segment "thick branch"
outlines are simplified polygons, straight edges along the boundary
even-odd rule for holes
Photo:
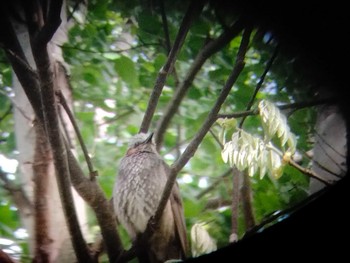
[[[5,263],[18,263],[13,259],[6,253],[1,249],[0,250],[0,262]]]
[[[64,0],[55,0],[53,1],[49,1],[49,8],[47,18],[44,25],[39,32],[35,40],[35,43],[37,47],[43,47],[47,45],[47,44],[52,38],[61,23],[61,12],[63,1]]]
[[[241,172],[239,173],[242,178],[242,188],[241,186],[240,192],[242,203],[242,207],[244,218],[245,226],[247,230],[248,230],[255,226],[255,220],[252,205],[251,188],[251,184],[249,175],[245,172]]]
[[[2,21],[1,25],[0,23],[2,35],[8,36],[2,40],[3,45],[7,56],[16,75],[21,84],[25,91],[26,95],[33,105],[34,110],[39,119],[43,119],[43,114],[41,110],[41,106],[39,86],[38,76],[35,72],[30,66],[25,55],[16,35],[15,31],[9,17],[9,10],[5,10],[1,9],[0,11],[4,11],[1,14]]]
[[[23,8],[26,15],[26,19],[31,40],[32,49],[37,49],[39,50],[45,48],[48,43],[52,38],[61,23],[61,12],[63,0],[57,0],[55,1],[48,1],[48,10],[43,11],[43,7],[41,2],[37,1],[23,1]]]
[[[66,221],[76,256],[79,262],[92,262],[92,258],[89,251],[82,234],[76,213],[72,194],[71,190],[70,177],[68,166],[66,153],[60,132],[57,108],[54,91],[54,79],[51,62],[47,50],[47,42],[36,41],[37,33],[41,29],[42,13],[38,14],[30,11],[41,11],[41,7],[37,6],[38,2],[34,2],[33,5],[27,3],[29,6],[26,15],[28,23],[31,23],[29,29],[32,51],[38,72],[39,82],[33,87],[37,87],[40,91],[40,97],[41,101],[40,106],[33,105],[35,112],[39,112],[38,117],[40,121],[39,123],[45,131],[52,151],[54,164],[56,171],[56,179]],[[44,25],[51,28],[52,34],[57,30],[59,24]],[[56,6],[59,10],[55,10],[60,16],[61,6]],[[58,1],[58,4],[62,4],[62,1]],[[40,111],[44,112],[42,117]],[[35,15],[41,17],[37,17],[35,21]]]
[[[182,100],[186,94],[192,83],[195,77],[200,70],[207,59],[214,54],[219,51],[231,41],[243,28],[243,19],[239,20],[232,26],[227,30],[222,33],[218,38],[207,43],[200,51],[196,57],[189,70],[184,80],[176,90],[164,113],[159,121],[157,125],[155,137],[155,142],[158,148],[160,148],[162,144],[165,132],[171,120],[176,113],[179,106]]]
[[[44,21],[41,3],[37,0],[33,0],[35,1],[21,1],[21,8],[22,8],[25,15],[25,21],[27,28],[29,34],[32,39],[33,40],[38,34],[41,29],[44,25]],[[31,43],[32,45],[33,47],[33,43]]]
[[[49,188],[48,189],[49,180],[48,171],[51,160],[51,156],[50,149],[43,127],[35,123],[35,129],[36,135],[35,150],[33,166],[34,195],[34,213],[35,221],[34,219],[35,239],[35,249],[34,262],[46,262],[50,261],[52,250],[50,246],[52,243],[52,239],[49,234],[48,202],[47,200]]]
[[[106,198],[104,193],[97,183],[96,180],[92,181],[88,179],[84,174],[81,168],[73,154],[69,149],[68,145],[66,145],[69,166],[71,177],[71,181],[74,187],[80,195],[91,207],[94,211],[98,222],[100,227],[104,242],[110,262],[115,262],[119,259],[123,252],[123,247],[121,241],[117,232],[117,227],[115,218],[113,214],[113,208],[109,202]]]
[[[40,50],[40,54],[37,48],[33,48],[33,54],[37,67],[39,75],[41,87],[42,105],[44,113],[44,122],[46,131],[53,155],[53,159],[56,171],[56,178],[64,212],[66,221],[76,255],[79,262],[92,262],[92,258],[89,251],[82,234],[74,205],[74,203],[71,189],[70,176],[67,158],[67,153],[64,147],[63,140],[60,130],[56,99],[55,101],[54,82],[54,78],[51,64],[48,53],[45,46],[45,50]]]
[[[185,165],[192,157],[206,134],[217,119],[217,115],[222,105],[226,99],[232,87],[245,65],[244,60],[246,52],[248,47],[250,34],[251,34],[251,29],[247,29],[244,33],[240,47],[238,52],[236,61],[235,65],[216,102],[212,109],[209,113],[207,118],[198,132],[189,144],[183,153],[180,157],[171,167],[169,177],[164,189],[161,200],[154,217],[152,219],[151,225],[158,223],[167,201],[169,197],[176,179],[177,174]],[[147,228],[148,232],[150,228],[150,223]]]
[[[114,262],[119,258],[123,251],[121,242],[117,232],[116,220],[113,216],[112,210],[103,192],[97,183],[91,181],[85,177],[76,159],[69,149],[69,147],[65,147],[68,154],[69,169],[72,182],[73,185],[82,198],[93,208],[97,218],[107,250],[107,252],[110,262]],[[0,24],[3,33],[8,37],[2,42],[6,48],[11,47],[11,51],[18,56],[14,56],[7,52],[8,57],[13,69],[19,80],[24,90],[40,124],[43,125],[44,119],[41,103],[40,86],[39,79],[36,73],[35,74],[25,66],[18,60],[26,61],[26,59],[10,22],[9,21],[7,12],[2,12],[0,19],[4,22]],[[0,11],[7,11],[1,9]]]
[[[140,132],[147,132],[149,128],[152,119],[165,83],[168,74],[174,64],[176,57],[180,50],[191,25],[194,19],[201,11],[204,5],[205,0],[200,0],[196,1],[191,1],[191,2],[181,24],[176,38],[167,60],[165,64],[159,73],[149,101],[140,129]]]

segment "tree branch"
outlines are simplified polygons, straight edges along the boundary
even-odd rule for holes
[[[204,210],[213,209],[218,209],[222,207],[227,207],[231,205],[232,203],[233,202],[229,199],[222,198],[220,197],[216,197],[218,198],[214,198],[207,200],[207,202],[204,208]]]
[[[242,180],[242,188],[241,186],[240,192],[242,203],[242,208],[244,217],[245,227],[248,230],[255,226],[255,224],[256,224],[252,206],[251,185],[250,177],[249,176],[247,172],[240,172],[239,175],[241,176]]]
[[[252,205],[251,194],[252,190],[251,188],[251,184],[249,176],[246,172],[241,172],[237,171],[236,175],[242,178],[242,188],[235,188],[240,192],[242,203],[242,207],[245,223],[246,229],[250,229],[256,224],[255,221]],[[261,88],[266,76],[272,65],[278,53],[278,44],[273,53],[266,66],[264,71],[261,76],[253,93],[250,100],[247,105],[246,111],[249,111],[253,105],[257,94]],[[238,215],[232,211],[232,227],[231,238],[235,237],[237,233],[237,228],[236,224],[238,219],[237,218]],[[238,126],[241,129],[245,120],[247,116],[243,116]],[[236,209],[236,202],[238,201],[233,199],[232,203],[232,207]]]
[[[0,117],[0,122],[2,122],[6,117],[12,113],[12,107],[13,109],[12,104],[10,104],[10,105],[3,115],[1,116]]]
[[[246,108],[247,111],[251,109],[256,98],[256,96],[258,92],[261,88],[266,76],[272,65],[278,53],[279,47],[278,45],[277,45],[272,56],[268,62],[263,73],[262,74],[256,87],[253,94],[252,93],[251,99],[248,103],[247,107]],[[246,116],[245,117],[244,115],[239,124],[239,128],[242,128],[243,124],[245,120]]]
[[[323,183],[327,186],[329,186],[335,182],[330,182],[324,179],[318,175],[318,174],[311,170],[303,167],[299,165],[299,164],[294,161],[290,159],[288,162],[291,166],[297,169],[302,172],[302,173],[311,177]]]
[[[76,159],[68,146],[66,146],[64,151],[67,155],[69,167],[69,171],[71,178],[71,182],[79,194],[92,208],[96,215],[106,247],[110,262],[116,262],[120,257],[123,251],[122,243],[117,232],[116,220],[115,219],[112,212],[113,211],[102,190],[95,181],[91,181],[85,177]],[[18,78],[22,86],[40,124],[44,126],[44,117],[41,105],[41,99],[39,77],[22,64],[18,58],[20,58],[24,61],[27,61],[8,17],[6,10],[0,9],[2,16],[0,16],[1,21],[0,25],[3,33],[6,34],[7,38],[2,39],[2,33],[0,36],[2,42],[6,48],[11,47],[11,51],[18,56],[13,56],[7,52],[7,55],[14,71]]]
[[[237,56],[235,65],[222,90],[216,102],[213,107],[209,113],[207,118],[203,124],[201,128],[191,141],[183,153],[180,157],[171,167],[169,177],[166,184],[163,192],[162,197],[155,214],[151,219],[147,227],[146,232],[151,231],[151,226],[157,225],[160,219],[175,182],[178,173],[192,157],[206,134],[217,119],[217,115],[222,105],[226,99],[233,85],[237,79],[243,69],[245,64],[244,61],[245,55],[248,47],[251,29],[246,29],[243,34],[243,36],[239,50]]]
[[[171,120],[176,113],[182,100],[186,94],[192,83],[195,77],[207,59],[214,54],[219,51],[233,39],[243,28],[243,19],[240,19],[232,26],[227,30],[222,33],[218,38],[209,42],[200,50],[190,68],[184,80],[176,90],[164,113],[159,121],[158,120],[155,136],[155,142],[159,150],[163,142],[165,132]]]
[[[16,263],[18,262],[13,259],[6,253],[1,249],[0,250],[0,262],[5,263]]]
[[[7,37],[3,42],[4,49],[11,65],[27,96],[33,107],[35,113],[39,120],[43,120],[43,114],[41,110],[41,103],[40,96],[39,81],[37,73],[30,67],[26,57],[20,44],[17,38],[15,31],[8,15],[8,10],[4,10],[2,14],[3,21],[0,25],[2,27],[2,31]]]
[[[91,207],[95,213],[98,222],[101,229],[101,233],[105,244],[108,256],[110,262],[119,262],[119,260],[124,251],[120,238],[117,232],[116,220],[113,213],[113,207],[106,198],[104,193],[95,180],[92,181],[88,179],[85,176],[81,168],[73,154],[70,150],[68,145],[66,143],[66,148],[68,159],[69,166],[71,177],[71,181],[74,187],[80,195]]]
[[[216,186],[220,184],[224,178],[225,178],[231,174],[232,168],[230,168],[222,174],[209,186],[202,191],[200,192],[196,195],[196,199],[199,199],[203,197],[203,196],[211,191],[216,188]]]
[[[36,37],[44,25],[44,20],[41,3],[37,0],[32,0],[34,1],[21,1],[21,7],[25,15],[25,21],[27,28],[29,34],[31,39],[31,47],[35,46],[33,41]]]
[[[133,46],[132,46],[129,48],[113,50],[101,51],[103,50],[92,50],[83,48],[76,46],[71,46],[66,44],[62,45],[57,45],[64,50],[65,49],[70,49],[80,51],[85,53],[96,54],[104,54],[117,53],[121,53],[132,50],[141,49],[142,47],[149,46],[163,46],[159,43],[155,43],[157,42],[153,43],[144,43],[139,45]]]
[[[160,9],[162,21],[163,30],[164,32],[165,42],[167,54],[168,56],[171,50],[171,43],[168,24],[165,8],[164,5],[164,0],[160,0]],[[174,76],[175,82],[175,87],[177,87],[179,82],[175,67],[172,67],[172,71],[170,73]]]
[[[9,180],[8,179],[6,173],[1,170],[1,167],[0,170],[0,179],[3,183],[3,187],[7,190],[11,197],[14,203],[18,209],[20,213],[27,214],[33,214],[33,205],[21,187],[15,185]]]
[[[56,170],[56,178],[64,212],[66,221],[76,255],[79,262],[93,262],[86,243],[84,239],[81,231],[74,204],[71,188],[69,168],[67,160],[67,153],[64,147],[62,135],[60,131],[57,107],[57,103],[55,99],[54,84],[54,77],[52,69],[52,65],[47,51],[47,47],[45,45],[45,49],[39,51],[38,47],[33,48],[33,56],[36,63],[40,80],[40,84],[42,101],[42,109],[44,112],[44,124],[53,155],[53,159]]]
[[[281,110],[292,109],[290,110],[296,109],[300,110],[301,109],[315,106],[329,103],[330,104],[335,104],[337,99],[333,98],[329,98],[327,99],[322,99],[299,102],[281,105],[277,105],[277,107]],[[222,118],[238,118],[243,117],[256,115],[258,114],[258,110],[256,109],[252,109],[254,110],[251,110],[236,112],[229,114],[219,114],[217,115],[217,119]]]
[[[52,150],[56,169],[56,177],[58,184],[63,207],[69,231],[78,260],[82,262],[91,262],[91,257],[82,235],[76,214],[70,186],[68,169],[63,147],[59,131],[55,100],[54,99],[53,76],[46,46],[42,47],[33,46],[33,40],[32,43],[32,50],[33,54],[39,74],[39,78],[20,63],[18,59],[7,52],[9,59],[16,74],[34,110],[41,126],[45,127]],[[24,61],[27,61],[23,51],[19,43],[15,32],[10,21],[10,19],[7,14],[5,22],[8,26],[5,31],[9,33],[9,39],[5,44],[15,44],[7,47],[14,47],[13,52]],[[31,40],[34,38],[40,23],[40,16],[36,21],[32,20],[34,13],[30,13],[38,2],[26,3],[30,8],[26,9],[27,22],[32,24],[28,27],[32,35],[30,35]]]
[[[229,239],[231,243],[238,241],[238,215],[239,211],[240,195],[240,184],[239,186],[241,172],[236,168],[231,168],[233,180],[232,178],[232,189],[231,210],[231,233]]]
[[[198,0],[196,1],[191,1],[191,2],[181,24],[176,38],[172,48],[168,56],[166,63],[160,71],[157,77],[156,82],[149,100],[147,108],[141,124],[139,132],[147,132],[149,128],[152,119],[165,83],[167,76],[174,64],[176,57],[180,50],[184,42],[186,36],[193,21],[201,11],[204,5],[205,0]]]
[[[160,6],[162,22],[164,34],[166,43],[167,53],[169,54],[171,50],[171,45],[169,33],[168,26],[167,18],[164,6],[164,0],[160,0]]]
[[[50,147],[42,126],[37,124],[36,120],[34,125],[36,136],[33,165],[34,196],[34,213],[35,247],[35,253],[33,261],[36,262],[46,262],[50,261],[52,250],[50,247],[52,243],[52,239],[49,233],[48,203],[47,199],[49,188],[48,189],[49,182],[48,171],[51,158]]]
[[[39,32],[35,39],[35,45],[37,48],[41,48],[46,46],[47,44],[52,38],[62,21],[61,18],[61,12],[63,1],[64,0],[56,0],[52,1],[49,1],[49,8],[47,18],[44,25]]]
[[[80,132],[79,128],[71,111],[60,89],[56,93],[59,99],[60,103],[66,112],[72,124],[82,150],[89,170],[90,180],[95,180],[96,175],[97,177],[97,172],[94,168],[88,153],[87,149]]]

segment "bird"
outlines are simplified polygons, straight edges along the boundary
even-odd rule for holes
[[[118,173],[114,184],[113,195],[113,208],[118,222],[125,228],[133,243],[138,242],[145,231],[150,218],[154,216],[159,203],[170,172],[170,168],[157,151],[155,143],[152,141],[153,133],[138,133],[130,141],[128,149],[119,164]],[[143,237],[146,241],[136,248],[136,252],[139,262],[146,263],[157,263],[164,262],[171,259],[182,260],[186,258],[188,254],[188,244],[183,206],[178,183],[175,182],[169,198],[160,219],[158,224],[150,236]]]

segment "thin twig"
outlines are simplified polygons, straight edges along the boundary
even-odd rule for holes
[[[37,76],[36,72],[28,63],[23,57],[21,57],[10,49],[4,48],[8,55],[14,58],[20,65],[21,66],[29,73],[32,74],[32,77],[37,78]]]
[[[246,228],[247,229],[252,228],[255,224],[255,219],[253,213],[251,195],[251,190],[252,192],[251,185],[249,175],[245,172],[237,172],[236,175],[242,177],[242,186],[239,190],[241,196],[242,203],[242,207]],[[266,76],[272,65],[276,57],[278,52],[278,44],[274,51],[265,68],[264,72],[263,72],[251,97],[251,98],[246,107],[246,111],[249,111],[253,105],[257,95],[263,84]],[[236,224],[238,216],[237,213],[232,212],[231,217],[231,221]],[[238,126],[241,129],[245,120],[247,116],[243,116]],[[230,235],[234,235],[237,233],[235,224],[232,224],[232,231],[231,229],[232,234]],[[238,201],[233,199],[233,207],[235,207],[234,203]],[[238,187],[235,189],[238,190]]]
[[[169,32],[167,18],[164,6],[164,0],[160,0],[160,6],[162,22],[165,37],[167,52],[169,54],[171,50],[171,45]]]
[[[105,51],[97,50],[93,50],[81,48],[77,46],[71,46],[66,44],[62,45],[57,45],[63,49],[72,49],[87,53],[98,54],[122,53],[127,51],[139,49],[146,46],[162,46],[160,45],[162,44],[154,42],[156,43],[146,43],[128,48],[115,50],[109,50]]]
[[[84,155],[85,160],[87,164],[89,171],[90,179],[95,181],[95,177],[98,176],[98,173],[94,168],[89,155],[85,144],[81,134],[79,128],[71,111],[68,105],[64,96],[61,91],[61,90],[57,91],[56,92],[57,97],[58,96],[60,103],[66,112],[68,116],[73,127]]]
[[[209,131],[210,133],[213,137],[215,141],[219,144],[222,149],[224,146],[218,137],[213,131],[211,128]]]
[[[250,100],[247,105],[246,110],[247,111],[249,111],[253,105],[254,102],[256,98],[256,96],[258,92],[261,88],[266,76],[272,65],[278,53],[279,47],[279,45],[277,45],[271,57],[266,66],[264,71],[261,76],[253,93]],[[246,116],[243,116],[243,117],[240,122],[238,127],[241,128],[243,127],[243,124],[245,120]]]
[[[169,30],[166,13],[164,5],[164,0],[160,0],[160,6],[162,22],[165,38],[165,42],[168,56],[171,50],[171,44]],[[179,86],[178,85],[179,81],[176,71],[176,68],[172,66],[171,71],[172,75],[174,76],[175,82],[175,87]]]
[[[326,185],[328,186],[333,184],[328,181],[325,180],[318,175],[318,174],[311,170],[307,168],[305,168],[301,166],[293,160],[291,158],[285,159],[284,156],[283,152],[272,145],[268,143],[267,148],[267,149],[271,150],[278,154],[283,160],[285,162],[294,167],[303,173],[320,181]]]
[[[181,24],[178,33],[168,57],[167,61],[160,71],[157,77],[156,82],[149,100],[147,108],[141,124],[139,132],[147,132],[151,123],[154,113],[158,103],[159,98],[161,94],[167,77],[169,72],[173,66],[176,58],[184,42],[186,36],[193,21],[198,15],[201,11],[204,5],[205,1],[201,0],[196,1],[191,1],[191,2]]]
[[[12,104],[10,104],[8,108],[2,116],[0,116],[0,122],[4,120],[7,116],[11,114],[13,106],[12,108]]]
[[[2,187],[8,191],[8,192],[11,196],[14,202],[14,203],[19,210],[20,213],[24,213],[31,214],[33,213],[33,205],[32,203],[27,196],[22,188],[16,185],[14,185],[12,181],[8,180],[7,175],[6,173],[1,170],[1,167],[0,169],[0,179],[3,183]]]
[[[218,177],[210,186],[206,188],[202,191],[196,195],[196,199],[199,199],[203,197],[203,196],[211,191],[216,188],[216,186],[220,184],[221,183],[223,178],[225,178],[231,174],[232,170],[232,168],[230,168],[222,174],[218,176]]]
[[[226,45],[236,36],[240,33],[243,28],[244,20],[240,19],[227,30],[222,33],[219,37],[207,43],[199,52],[193,62],[184,80],[176,90],[173,96],[161,118],[157,124],[155,136],[155,142],[159,150],[163,142],[164,135],[166,130],[169,125],[171,120],[177,111],[183,99],[191,85],[195,77],[202,67],[206,60],[214,54],[222,49]]]
[[[329,99],[321,99],[309,101],[300,102],[292,103],[281,105],[277,105],[277,107],[281,110],[292,109],[296,109],[300,110],[301,109],[315,106],[329,103],[330,104],[335,104],[336,100],[331,98]],[[252,110],[236,112],[228,114],[218,114],[217,116],[218,120],[220,118],[237,118],[256,115],[259,113],[257,109]]]
[[[4,94],[11,102],[11,107],[10,105],[11,111],[14,106],[15,108],[16,109],[22,114],[23,118],[24,118],[31,122],[32,120],[33,122],[33,118],[30,118],[27,113],[27,112],[24,111],[18,104],[13,97],[10,96],[4,92],[0,91],[0,94]]]
[[[320,177],[318,174],[311,170],[307,168],[305,168],[301,166],[297,163],[291,159],[291,160],[288,161],[289,164],[294,167],[300,171],[304,174],[316,179],[321,182],[328,186],[332,184],[332,182],[330,182]]]

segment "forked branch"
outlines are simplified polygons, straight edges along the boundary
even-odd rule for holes
[[[182,22],[176,38],[167,59],[166,63],[160,71],[157,77],[156,82],[149,100],[147,108],[141,124],[140,131],[146,133],[148,130],[156,108],[158,103],[159,98],[162,92],[168,74],[173,66],[177,56],[184,42],[186,36],[193,21],[198,15],[201,11],[204,5],[205,0],[198,0],[196,1],[191,1],[191,2],[185,15]]]

